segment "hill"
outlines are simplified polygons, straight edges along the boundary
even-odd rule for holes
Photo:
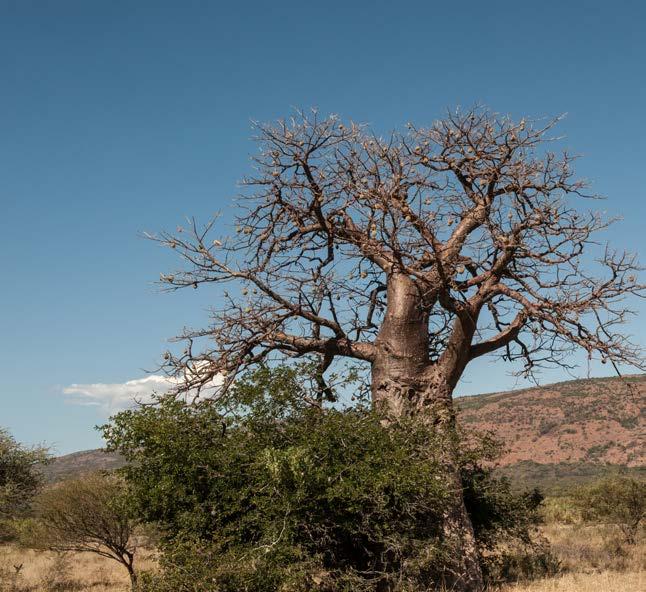
[[[624,378],[603,378],[568,381],[535,388],[456,398],[460,420],[463,425],[482,431],[490,431],[506,445],[506,451],[500,460],[500,472],[507,475],[520,487],[539,487],[550,492],[555,492],[596,478],[605,473],[618,470],[646,476],[646,374]],[[123,466],[124,462],[119,455],[98,450],[89,450],[59,457],[43,469],[49,481],[53,481],[96,470],[109,470]]]
[[[501,467],[524,463],[526,467],[533,463],[541,465],[581,464],[596,465],[610,464],[636,468],[646,466],[646,374],[624,378],[604,378],[569,381],[546,386],[513,391],[457,398],[461,424],[480,430],[492,432],[505,443],[507,449],[500,461]]]
[[[47,481],[53,482],[78,476],[85,473],[104,470],[113,470],[123,466],[125,462],[121,456],[115,453],[108,453],[100,449],[96,449],[72,453],[55,458],[42,468],[43,472]]]

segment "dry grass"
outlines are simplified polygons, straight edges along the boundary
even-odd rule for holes
[[[500,592],[641,592],[646,590],[646,541],[643,536],[641,544],[623,550],[617,546],[616,532],[608,527],[589,527],[576,524],[547,524],[542,531],[550,542],[563,567],[563,573],[559,576],[533,582],[505,586]],[[64,555],[22,549],[10,546],[0,546],[0,592],[127,592],[129,588],[128,577],[123,567],[113,561],[90,554],[71,553]],[[150,570],[155,568],[155,558],[151,552],[141,551],[136,567],[140,570]],[[19,575],[15,574],[13,565],[24,565]]]
[[[597,573],[588,574],[582,573],[572,573],[527,584],[519,584],[506,587],[503,592],[643,592],[646,588],[646,578],[644,572],[636,573],[623,573],[608,571]]]
[[[646,541],[643,535],[638,544],[631,546],[621,544],[618,530],[610,526],[592,526],[555,524],[544,527],[544,533],[550,542],[553,552],[557,555],[566,571],[590,573],[607,570],[619,572],[644,572],[646,568]]]
[[[547,524],[543,529],[543,533],[550,542],[552,550],[561,562],[563,573],[559,576],[529,583],[520,583],[503,587],[503,592],[643,592],[646,588],[646,542],[642,536],[641,543],[632,547],[618,545],[617,531],[611,527],[593,526],[585,526],[578,524],[560,524]]]
[[[63,554],[23,549],[8,545],[0,547],[0,592],[125,592],[130,590],[129,580],[126,570],[116,562],[91,553],[69,553]],[[134,568],[148,570],[154,568],[154,557],[150,552],[140,551]],[[13,566],[24,565],[18,574]]]

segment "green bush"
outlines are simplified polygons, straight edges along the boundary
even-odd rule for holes
[[[496,583],[524,581],[553,575],[561,571],[561,563],[552,552],[548,543],[545,539],[537,539],[528,544],[512,540],[510,545],[506,547],[504,551],[488,556],[485,565],[485,573],[489,583]]]
[[[43,477],[38,467],[47,460],[46,450],[38,447],[30,448],[21,445],[6,431],[0,428],[0,540],[13,537],[14,531],[12,524],[14,519],[24,516],[29,509],[32,500],[42,485]]]
[[[625,476],[616,475],[601,480],[596,483],[581,490],[579,497],[583,519],[590,522],[598,522],[615,525],[619,528],[626,543],[631,544],[635,543],[637,533],[646,513],[646,481],[639,480]]]
[[[541,516],[544,522],[548,524],[564,524],[571,525],[578,524],[582,521],[580,504],[574,498],[567,496],[553,496],[545,499],[541,508]]]
[[[444,443],[425,424],[410,420],[388,425],[376,414],[364,408],[323,410],[311,404],[298,369],[263,369],[238,382],[231,396],[223,401],[204,401],[195,407],[165,396],[159,399],[158,405],[120,413],[103,430],[111,448],[120,450],[130,463],[123,469],[133,495],[132,506],[143,521],[156,523],[162,534],[162,573],[143,577],[139,585],[143,591],[171,591],[266,592],[310,590],[335,591],[420,590],[442,582],[451,568],[451,554],[441,537],[440,520],[452,493],[441,464]],[[517,541],[529,548],[533,545],[529,534],[539,497],[512,495],[508,482],[495,479],[480,465],[494,455],[495,447],[487,438],[472,439],[462,447],[462,473],[467,503],[490,577],[499,578],[492,559],[502,557],[500,541]]]

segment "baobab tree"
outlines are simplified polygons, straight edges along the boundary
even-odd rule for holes
[[[470,361],[490,353],[523,365],[520,371],[530,376],[546,365],[568,366],[572,349],[578,347],[605,362],[643,367],[640,350],[626,339],[620,327],[630,312],[622,301],[628,294],[644,294],[636,276],[638,265],[634,256],[604,248],[594,261],[587,254],[596,247],[596,234],[610,223],[597,213],[578,211],[571,201],[587,196],[585,183],[574,176],[572,155],[549,152],[549,132],[558,121],[517,121],[479,108],[452,113],[426,129],[409,124],[406,132],[377,137],[367,127],[308,112],[275,124],[256,126],[259,146],[254,175],[245,180],[235,230],[230,236],[214,236],[214,221],[154,237],[179,253],[186,263],[183,269],[161,279],[170,290],[215,283],[238,284],[221,294],[222,305],[212,312],[212,324],[204,330],[185,330],[186,349],[180,354],[165,353],[165,370],[180,380],[178,389],[199,394],[217,384],[222,393],[241,370],[268,359],[311,355],[320,358],[320,404],[334,395],[325,385],[324,373],[337,359],[350,358],[370,367],[372,403],[393,421],[405,415],[420,415],[450,442],[455,426],[452,392]],[[446,468],[456,488],[455,502],[445,518],[444,532],[456,549],[456,590],[481,591],[482,581],[473,534],[459,487],[454,445],[447,443]]]

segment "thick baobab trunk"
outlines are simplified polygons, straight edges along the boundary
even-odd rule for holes
[[[422,299],[417,287],[405,274],[394,274],[389,277],[387,288],[387,307],[386,314],[376,341],[377,354],[372,367],[372,395],[374,405],[379,409],[396,417],[405,415],[413,409],[419,407],[420,387],[424,384],[423,375],[428,367],[428,316],[421,306]]]
[[[458,462],[458,446],[452,396],[458,371],[440,364],[430,364],[428,354],[428,317],[422,305],[422,298],[413,282],[406,275],[392,275],[388,280],[387,311],[376,345],[378,352],[372,365],[372,394],[374,406],[394,418],[414,415],[428,420],[443,441],[443,461],[449,486],[456,492],[445,513],[442,528],[445,540],[451,548],[455,562],[445,584],[456,592],[482,592],[484,586],[473,528],[465,506]]]
[[[449,589],[461,592],[483,592],[484,586],[479,555],[473,527],[465,505],[458,456],[458,442],[452,398],[453,387],[440,370],[435,376],[431,376],[426,385],[427,390],[421,398],[423,405],[422,413],[426,414],[440,437],[443,445],[442,460],[449,486],[455,492],[445,512],[442,528],[445,541],[453,551],[455,559],[454,572],[448,575],[446,584]]]

